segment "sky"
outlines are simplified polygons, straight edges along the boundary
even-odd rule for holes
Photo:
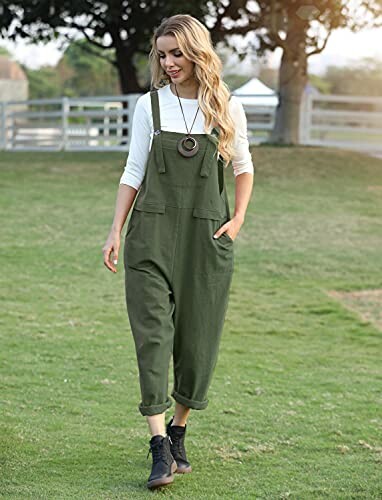
[[[324,52],[309,58],[309,73],[322,74],[328,65],[345,65],[350,62],[365,57],[373,57],[382,61],[382,28],[364,30],[356,34],[346,29],[337,30],[332,33]],[[4,40],[0,40],[0,46],[6,47],[11,53],[14,59],[32,69],[36,69],[44,65],[50,65],[55,66],[63,53],[58,48],[58,42],[53,42],[46,45],[42,44],[28,45],[23,41],[16,43],[8,42]],[[277,50],[269,57],[269,65],[276,68],[280,62],[281,50]],[[242,69],[246,69],[250,68],[250,61],[246,60],[242,65]]]

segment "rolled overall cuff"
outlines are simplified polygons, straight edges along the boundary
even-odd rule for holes
[[[141,402],[138,407],[140,412],[143,416],[151,416],[153,415],[162,413],[172,406],[172,402],[168,397],[166,401],[167,402],[157,405],[143,406]]]
[[[189,399],[181,395],[174,390],[173,390],[171,394],[171,395],[176,401],[185,406],[192,409],[201,410],[206,408],[208,404],[208,400],[201,401],[197,401]]]

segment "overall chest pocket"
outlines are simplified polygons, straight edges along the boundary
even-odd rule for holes
[[[138,200],[133,207],[128,224],[125,236],[125,239],[130,234],[135,227],[138,222],[140,212],[145,212],[154,214],[156,213],[161,214],[165,213],[165,204],[161,203],[147,202],[141,202]],[[153,217],[149,218],[149,224]]]
[[[164,216],[166,207],[164,203],[149,202],[137,200],[132,212],[126,234],[124,251],[125,263],[131,267],[140,268],[146,267],[155,260],[160,260],[164,242]]]
[[[166,207],[164,203],[141,201],[139,199],[133,208],[133,217],[134,239],[138,239],[143,243],[149,244],[151,246],[160,243],[161,234],[163,230],[163,224]]]
[[[142,212],[161,213],[165,213],[165,205],[164,203],[154,202],[142,202],[138,200],[135,205],[134,204],[133,210],[144,211]]]
[[[211,226],[212,230],[212,236],[227,220],[217,210],[200,208],[193,208],[193,218],[206,219],[211,221],[211,223],[206,225]],[[223,240],[229,243],[229,244],[233,244],[234,242],[230,236],[224,231],[215,241]]]

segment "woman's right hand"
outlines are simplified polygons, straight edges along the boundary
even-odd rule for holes
[[[117,272],[116,266],[118,262],[118,257],[120,245],[120,233],[117,231],[111,230],[108,237],[106,242],[102,249],[104,258],[104,265],[111,271],[115,273]]]

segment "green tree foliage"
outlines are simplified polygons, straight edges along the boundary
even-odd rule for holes
[[[331,92],[331,87],[330,83],[326,78],[325,76],[321,76],[313,74],[309,74],[309,81],[320,93],[325,94],[330,94]]]
[[[56,98],[61,96],[61,85],[57,74],[54,67],[49,66],[43,67],[37,70],[31,70],[24,66],[22,66],[27,76],[29,84],[29,99]]]
[[[361,60],[345,66],[329,66],[326,71],[325,78],[330,87],[330,92],[334,94],[364,95],[367,96],[382,96],[382,60],[376,60],[373,58],[365,58]]]
[[[11,57],[11,55],[9,51],[4,47],[1,47],[0,45],[0,55],[7,56]]]
[[[50,98],[63,96],[74,97],[104,95],[115,95],[120,93],[117,70],[105,60],[84,50],[83,47],[90,44],[85,40],[80,40],[70,44],[65,51],[62,57],[56,67],[46,66],[36,70],[31,70],[23,66],[23,68],[27,75],[30,87],[30,98]]]
[[[92,54],[88,51],[84,50],[90,43],[85,40],[79,40],[69,45],[57,66],[56,70],[61,82],[62,87],[61,91],[62,95],[71,96],[114,95],[120,92],[119,88],[118,75],[116,68],[108,63],[105,59]]]

